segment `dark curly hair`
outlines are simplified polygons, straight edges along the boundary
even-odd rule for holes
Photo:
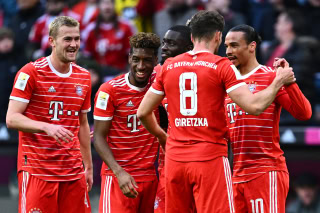
[[[222,32],[225,24],[224,17],[217,12],[215,11],[209,11],[203,10],[196,13],[187,24],[190,28],[193,39],[198,40],[203,40],[207,41],[211,40],[215,32],[219,31]]]
[[[137,33],[137,34],[130,37],[130,55],[133,51],[133,48],[146,48],[153,49],[156,57],[157,53],[158,55],[158,50],[160,46],[160,39],[156,34],[152,33],[151,33],[139,32],[141,33]]]

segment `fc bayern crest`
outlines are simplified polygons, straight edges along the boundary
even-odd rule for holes
[[[256,82],[253,81],[249,83],[248,86],[249,90],[252,92],[254,92],[256,89]]]
[[[159,199],[157,196],[155,199],[154,205],[154,209],[157,209],[159,206]]]
[[[42,213],[42,211],[38,208],[33,208],[28,212],[31,213]]]
[[[76,94],[80,96],[82,96],[83,92],[83,88],[79,85],[76,85]]]

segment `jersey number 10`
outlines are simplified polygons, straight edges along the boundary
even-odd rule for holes
[[[192,116],[196,114],[197,112],[197,77],[196,73],[192,72],[185,72],[187,73],[182,73],[179,78],[180,98],[180,113],[185,116]]]

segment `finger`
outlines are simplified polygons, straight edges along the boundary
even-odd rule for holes
[[[57,132],[56,135],[58,138],[59,139],[63,140],[64,142],[69,143],[69,142],[65,136],[59,132]]]
[[[130,183],[128,184],[130,191],[130,193],[136,197],[138,194],[138,193],[132,183]]]
[[[62,135],[68,140],[71,142],[73,140],[73,136],[72,135],[73,135],[70,131],[64,128],[63,128],[60,130]],[[72,134],[71,136],[70,134],[70,132]]]
[[[57,142],[61,145],[61,141],[59,140],[57,136],[53,136],[53,137],[56,141]]]
[[[131,178],[131,182],[135,188],[139,188],[137,184],[133,178]]]
[[[67,129],[62,127],[61,130],[67,134],[68,134],[68,136],[72,137],[70,138],[74,137],[74,135],[71,131]]]

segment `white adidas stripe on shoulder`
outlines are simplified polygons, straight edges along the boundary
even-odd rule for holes
[[[70,63],[73,64],[71,65],[77,68],[81,71],[83,71],[88,73],[90,72],[86,69],[74,63]]]
[[[274,69],[268,66],[263,65],[262,67],[261,65],[261,69],[266,72],[274,72]]]

